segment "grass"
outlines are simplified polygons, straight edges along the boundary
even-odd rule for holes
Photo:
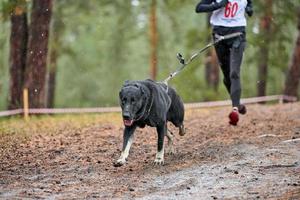
[[[80,128],[91,125],[97,123],[101,124],[106,123],[112,123],[112,122],[116,124],[121,123],[121,118],[119,113],[105,113],[103,114],[86,114],[80,115],[82,114],[74,115],[51,115],[35,116],[31,116],[29,121],[25,121],[22,117],[18,117],[4,118],[0,120],[0,136],[6,135],[23,134],[45,133],[49,132],[55,132],[55,130],[63,129],[67,128],[74,129]]]
[[[74,114],[72,115],[68,114],[46,115],[35,116],[31,116],[29,121],[25,121],[22,116],[16,116],[8,118],[0,118],[0,137],[6,136],[19,135],[29,136],[35,134],[54,134],[59,131],[69,129],[75,129],[82,128],[96,124],[111,124],[123,126],[122,125],[121,113],[102,113],[100,114]],[[187,109],[185,113],[186,117],[193,115],[194,112],[200,112],[205,113],[209,112],[212,108],[206,109],[202,108],[200,109]]]

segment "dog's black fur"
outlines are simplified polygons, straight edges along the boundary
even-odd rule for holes
[[[179,134],[184,135],[185,133],[183,124],[184,116],[184,106],[182,100],[177,94],[174,89],[162,83],[158,83],[148,79],[143,81],[126,81],[121,89],[119,95],[122,112],[123,121],[125,126],[123,138],[123,146],[121,155],[115,164],[115,166],[122,166],[126,161],[133,138],[133,134],[137,126],[143,128],[147,125],[152,127],[156,127],[158,135],[158,145],[156,158],[154,162],[157,164],[164,164],[164,136],[166,135],[169,140],[169,145],[172,145],[172,135],[167,132],[167,121],[172,122],[175,126],[179,128]]]

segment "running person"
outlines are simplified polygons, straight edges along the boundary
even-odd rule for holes
[[[240,71],[244,51],[246,43],[246,21],[245,12],[251,17],[253,13],[252,6],[252,0],[201,0],[196,7],[196,13],[207,12],[212,12],[210,20],[213,32],[213,39],[215,40],[222,36],[229,34],[238,32],[243,33],[239,36],[231,39],[223,40],[215,45],[215,49],[224,78],[223,81],[230,96],[232,103],[232,110],[229,115],[229,123],[232,125],[236,125],[239,120],[239,114],[246,114],[246,106],[240,103],[241,94]]]

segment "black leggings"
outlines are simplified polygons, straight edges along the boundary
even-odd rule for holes
[[[232,105],[233,107],[237,107],[240,105],[241,91],[240,70],[243,57],[243,53],[245,48],[246,42],[246,41],[243,36],[227,40],[224,40],[215,45],[215,48],[219,62],[221,68],[224,76],[223,82],[226,87],[227,90],[230,95],[232,101]],[[214,39],[216,39],[215,36]]]

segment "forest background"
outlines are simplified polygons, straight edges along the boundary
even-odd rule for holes
[[[28,60],[32,51],[30,43],[39,42],[31,39],[32,27],[46,25],[35,21],[34,10],[43,12],[42,6],[46,6],[50,21],[49,26],[49,36],[47,35],[47,51],[43,53],[46,58],[45,70],[37,66],[28,67],[30,61],[25,62],[23,70],[25,74],[40,70],[41,77],[45,76],[44,82],[39,90],[35,89],[28,91],[32,93],[41,90],[45,90],[39,98],[40,102],[30,107],[85,107],[114,106],[118,105],[118,93],[125,80],[142,80],[150,77],[161,82],[180,65],[175,55],[180,52],[187,58],[210,42],[211,38],[211,31],[208,22],[209,14],[195,14],[195,7],[199,0],[90,0],[86,1],[78,0],[41,0],[45,5],[33,6],[39,4],[39,0],[1,0],[0,7],[1,12],[0,23],[0,110],[17,108],[22,106],[21,92],[18,91],[17,99],[12,94],[18,89],[12,86],[12,79],[16,78],[12,71],[15,61],[12,52],[13,17],[23,15],[28,28],[25,52]],[[249,97],[280,94],[299,96],[299,52],[297,53],[299,30],[299,25],[298,13],[300,0],[269,0],[257,1],[253,0],[254,15],[248,19],[247,34],[247,46],[245,51],[241,74],[243,93],[243,97]],[[229,99],[222,80],[213,47],[198,58],[175,78],[170,83],[178,92],[185,102],[211,101]],[[27,79],[35,77],[22,75],[21,88],[31,84]]]

